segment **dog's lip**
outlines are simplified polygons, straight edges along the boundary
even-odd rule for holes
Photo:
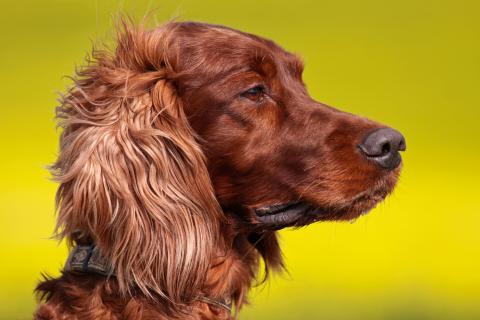
[[[279,229],[290,226],[295,226],[306,219],[312,221],[312,220],[319,221],[332,215],[332,210],[322,209],[310,203],[302,201],[291,201],[262,207],[255,209],[256,219],[264,226]]]
[[[304,202],[294,201],[296,202],[289,202],[278,204],[268,206],[255,209],[256,218],[260,222],[265,225],[281,227],[286,226],[293,225],[312,208],[311,205]]]
[[[286,211],[289,209],[296,207],[301,202],[297,201],[289,201],[291,202],[279,203],[275,204],[258,208],[255,209],[255,212],[258,217],[272,215]]]

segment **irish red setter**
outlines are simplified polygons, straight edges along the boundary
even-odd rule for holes
[[[51,169],[60,184],[57,195],[58,215],[57,235],[71,244],[71,253],[60,278],[46,278],[37,288],[41,301],[34,319],[232,319],[246,302],[246,295],[256,277],[260,262],[264,261],[267,272],[283,268],[276,231],[290,226],[303,226],[317,221],[353,219],[370,210],[392,191],[399,175],[401,160],[399,152],[405,149],[405,140],[399,132],[367,119],[340,111],[313,100],[309,95],[302,80],[303,65],[300,59],[269,40],[221,26],[188,22],[170,22],[151,31],[125,23],[120,29],[115,50],[94,51],[86,66],[77,72],[72,88],[62,98],[56,114],[63,129],[58,159]]]

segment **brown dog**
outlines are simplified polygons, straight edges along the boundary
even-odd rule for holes
[[[275,230],[327,220],[351,220],[370,210],[391,192],[398,178],[401,160],[399,152],[405,149],[404,137],[396,131],[366,119],[339,111],[312,100],[302,81],[302,62],[269,40],[220,26],[186,22],[172,22],[150,31],[123,25],[115,51],[95,51],[87,66],[77,72],[73,86],[62,99],[56,114],[63,129],[60,154],[52,170],[60,185],[57,196],[58,208],[58,234],[72,243],[72,252],[61,277],[44,281],[37,288],[43,301],[36,311],[37,319],[232,319],[231,305],[239,310],[246,301],[246,294],[257,273],[260,259],[264,260],[267,270],[277,270],[283,267]]]

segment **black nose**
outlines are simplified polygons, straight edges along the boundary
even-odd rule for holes
[[[405,139],[401,133],[390,128],[382,128],[370,133],[359,146],[360,149],[365,156],[375,162],[382,167],[391,170],[397,168],[401,162],[401,158],[399,151],[406,151],[406,144]]]

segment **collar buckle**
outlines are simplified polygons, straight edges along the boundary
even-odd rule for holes
[[[90,273],[94,273],[106,276],[110,276],[114,275],[114,270],[107,262],[105,258],[101,255],[100,251],[97,246],[92,245],[86,246],[80,245],[76,245],[71,251],[64,268],[65,271],[74,271]]]

